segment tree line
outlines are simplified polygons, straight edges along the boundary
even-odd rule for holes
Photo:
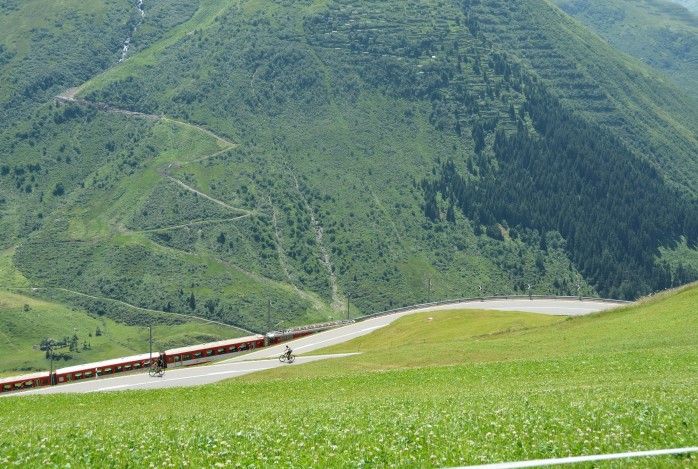
[[[460,209],[477,227],[484,226],[488,235],[499,238],[498,224],[533,228],[541,232],[558,231],[566,240],[571,260],[602,295],[627,299],[698,278],[698,272],[690,266],[681,265],[674,273],[665,262],[657,263],[659,247],[672,247],[684,237],[691,248],[698,244],[698,204],[667,185],[656,169],[635,155],[617,139],[601,128],[564,109],[556,98],[540,85],[530,82],[526,88],[526,101],[522,109],[532,122],[535,132],[529,131],[521,120],[516,132],[497,131],[492,148],[499,168],[491,170],[478,179],[460,173],[452,160],[442,163],[437,179],[421,181],[425,199],[424,214],[433,220],[442,216],[437,201],[438,193],[448,206],[445,218],[448,222],[455,222],[454,209]]]

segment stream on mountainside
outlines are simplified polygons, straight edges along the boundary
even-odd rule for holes
[[[133,30],[131,34],[132,36],[136,32],[138,27],[142,22],[143,18],[145,15],[143,4],[143,0],[138,0],[136,6],[139,11],[141,16],[141,20],[137,23]],[[124,40],[122,51],[122,55],[118,62],[120,63],[124,61],[126,57],[130,43],[130,36]]]

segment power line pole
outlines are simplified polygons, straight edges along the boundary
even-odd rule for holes
[[[268,301],[267,320],[267,328],[268,332],[271,332],[271,326],[272,328],[271,321],[271,300]]]
[[[347,294],[347,320],[350,320],[350,296],[351,295]]]
[[[56,383],[54,379],[53,370],[54,351],[52,346],[51,344],[49,349],[50,357],[50,383],[51,385],[55,385]]]
[[[428,280],[428,299],[427,303],[431,303],[431,296],[432,280],[430,277]]]

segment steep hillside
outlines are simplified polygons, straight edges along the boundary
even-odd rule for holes
[[[698,105],[640,62],[628,60],[547,2],[408,2],[403,4],[323,2],[208,1],[166,23],[169,1],[148,1],[141,24],[132,36],[126,60],[52,102],[36,107],[31,116],[0,135],[2,247],[17,246],[11,264],[32,284],[54,298],[130,321],[120,312],[74,292],[115,299],[146,308],[215,317],[251,330],[329,318],[378,310],[440,298],[509,292],[589,294],[628,298],[698,278],[697,242]]]
[[[694,13],[694,14],[698,14],[698,0],[669,0],[671,1],[678,4],[682,5],[690,11]]]
[[[557,4],[566,12],[596,32],[608,41],[610,45],[642,61],[665,74],[676,84],[694,97],[698,99],[698,15],[698,2],[693,5],[693,15],[680,6],[660,0],[633,1],[617,0],[556,0]],[[685,7],[690,10],[690,6],[686,3]]]
[[[4,345],[0,351],[0,375],[14,376],[34,371],[41,371],[84,363],[91,363],[123,356],[128,356],[149,352],[149,325],[152,325],[153,351],[158,351],[193,342],[202,343],[221,336],[236,337],[247,335],[244,331],[228,328],[223,332],[220,324],[208,324],[185,317],[176,317],[130,308],[133,315],[138,315],[141,324],[129,326],[97,314],[89,315],[85,311],[53,302],[47,302],[27,295],[29,288],[22,294],[0,292],[0,336]],[[53,339],[60,344],[54,349],[53,363],[45,350],[41,350],[41,344],[48,339]]]
[[[54,2],[43,0],[3,0],[0,5],[0,74],[3,78],[0,83],[0,130],[32,115],[35,109],[66,89],[80,85],[97,74],[114,66],[127,56],[124,50],[125,41],[134,34],[134,29],[138,28],[138,42],[128,46],[128,53],[132,54],[161,38],[164,33],[193,14],[197,6],[188,1],[150,2],[154,6],[148,10],[148,23],[143,25],[141,13],[132,0],[97,0],[88,2],[73,0]]]

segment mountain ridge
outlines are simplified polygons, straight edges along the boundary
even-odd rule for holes
[[[154,35],[166,39],[138,49],[138,32],[132,38],[133,53],[124,62],[78,87],[75,101],[44,105],[0,141],[7,169],[0,180],[4,198],[4,245],[26,238],[14,256],[15,265],[37,286],[72,287],[162,311],[192,311],[259,331],[267,327],[270,298],[275,322],[297,323],[366,312],[439,298],[498,292],[564,292],[629,298],[696,278],[698,270],[691,259],[661,254],[664,249],[695,249],[695,132],[695,110],[677,88],[664,86],[654,73],[612,51],[547,2],[469,2],[426,5],[410,2],[395,11],[383,4],[349,6],[341,2],[273,4],[254,0],[237,6],[208,1],[199,12]],[[566,214],[552,213],[548,200],[555,179]],[[609,172],[610,185],[595,190],[594,168]],[[559,39],[564,36],[593,49],[579,52]],[[552,18],[563,19],[564,28],[542,28]],[[240,209],[240,217],[224,217],[229,207]],[[608,71],[588,57],[614,64]],[[548,161],[532,173],[530,161]],[[637,111],[638,99],[644,99],[648,109]],[[575,187],[574,198],[565,199],[569,187]],[[78,241],[69,249],[60,240]],[[147,7],[143,25],[151,27]],[[518,21],[507,31],[506,20]],[[640,94],[654,87],[656,95]]]

